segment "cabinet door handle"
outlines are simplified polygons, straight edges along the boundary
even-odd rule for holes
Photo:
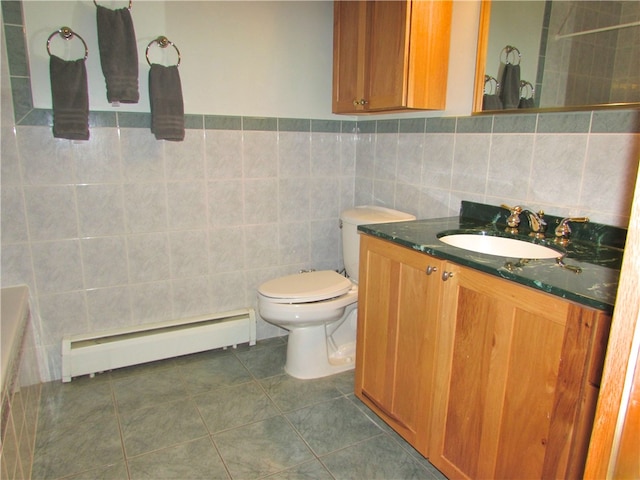
[[[353,102],[354,106],[362,105],[363,106],[369,103],[368,102],[364,99],[357,100],[356,98]]]
[[[443,281],[447,281],[448,279],[453,277],[454,276],[453,272],[448,272],[446,271],[442,273],[442,279]]]
[[[430,265],[426,267],[426,273],[427,275],[431,275],[432,273],[437,272],[437,267],[434,267]]]

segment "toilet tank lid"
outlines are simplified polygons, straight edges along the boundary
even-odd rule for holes
[[[259,286],[258,290],[261,295],[272,298],[275,303],[300,303],[318,301],[324,300],[340,296],[346,293],[351,289],[353,285],[350,280],[334,271],[330,270],[322,270],[285,276],[270,280]]]
[[[342,212],[341,217],[342,221],[348,223],[358,225],[395,222],[415,220],[416,218],[414,215],[396,210],[380,206],[364,205],[366,206],[357,206],[351,209],[346,210]]]

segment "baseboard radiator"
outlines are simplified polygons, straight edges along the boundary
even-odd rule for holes
[[[143,325],[97,333],[64,337],[62,343],[62,382],[70,382],[72,377],[97,373],[128,366],[219,348],[233,347],[248,342],[250,346],[256,344],[256,319],[254,310],[249,308],[234,311]]]

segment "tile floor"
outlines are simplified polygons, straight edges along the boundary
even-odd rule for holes
[[[283,369],[287,340],[277,338],[259,342],[257,346],[208,352],[122,369],[99,375],[75,379],[70,383],[53,382],[43,386],[32,479],[258,479],[442,479],[446,478],[382,422],[353,395],[353,371],[322,379],[305,381],[286,376]]]

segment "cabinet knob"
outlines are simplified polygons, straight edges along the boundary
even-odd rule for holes
[[[442,279],[443,281],[447,281],[448,279],[453,277],[453,272],[448,272],[446,271],[442,273]]]
[[[356,98],[353,102],[354,106],[362,105],[363,106],[369,103],[368,102],[364,99],[357,100]]]
[[[426,273],[427,275],[431,275],[432,273],[437,272],[437,267],[436,267],[429,265],[426,269]]]

